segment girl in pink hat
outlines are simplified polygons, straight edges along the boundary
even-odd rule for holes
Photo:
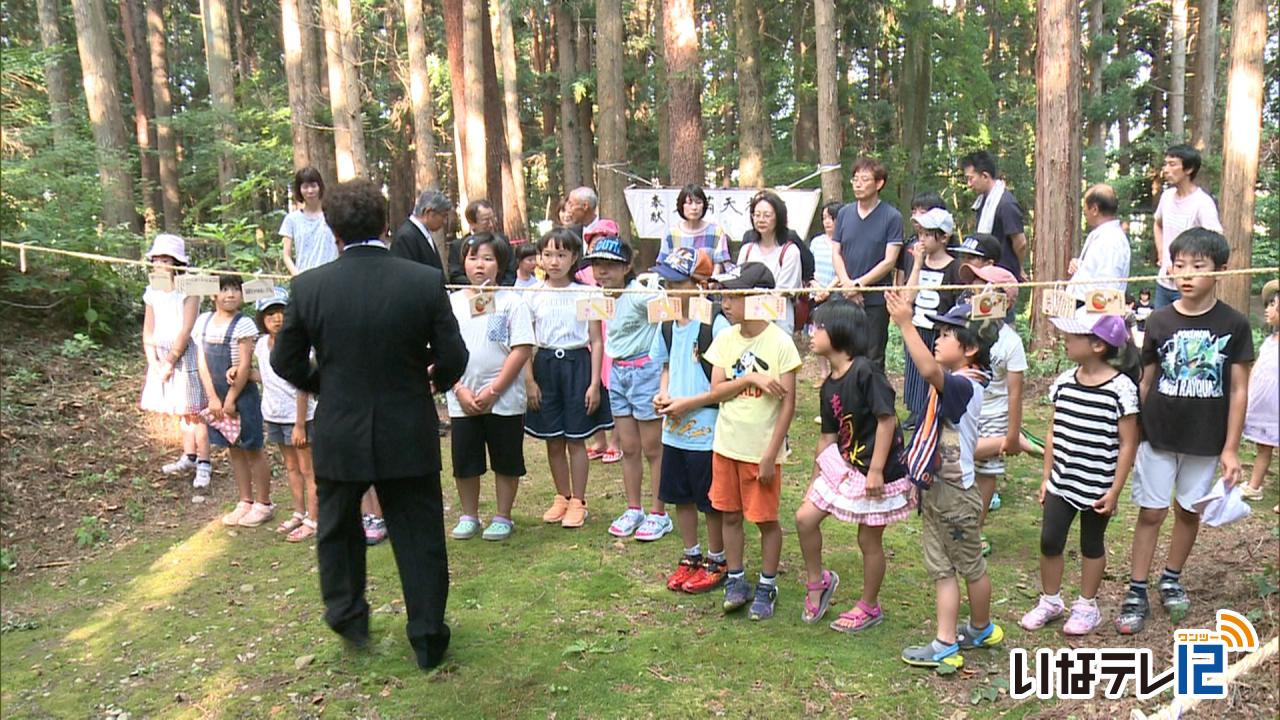
[[[149,367],[140,402],[141,409],[175,417],[179,420],[183,446],[182,454],[175,460],[162,466],[163,473],[174,475],[195,472],[193,486],[199,494],[210,485],[211,469],[207,428],[197,415],[207,403],[198,374],[196,350],[190,339],[200,305],[199,296],[187,296],[173,285],[177,271],[189,265],[183,238],[173,234],[159,234],[145,257],[153,263],[154,272],[167,276],[169,289],[150,285],[143,295],[144,306],[143,349]]]

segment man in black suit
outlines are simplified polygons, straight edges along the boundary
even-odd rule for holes
[[[364,597],[366,577],[365,543],[360,510],[361,497],[372,484],[380,498],[404,593],[409,638],[421,668],[438,666],[449,643],[450,631],[444,620],[448,581],[440,476],[440,450],[431,387],[450,388],[461,376],[469,358],[437,269],[391,256],[381,238],[386,230],[386,202],[377,186],[367,180],[353,180],[331,189],[324,201],[324,213],[341,253],[337,260],[294,279],[292,299],[270,360],[277,373],[295,386],[320,398],[315,419],[313,457],[319,502],[317,548],[326,623],[353,646],[368,645],[369,607]]]
[[[439,190],[427,190],[420,194],[414,206],[413,213],[394,233],[391,248],[391,254],[445,271],[450,283],[466,284],[466,276],[458,257],[458,244],[456,234],[451,229],[454,204]]]

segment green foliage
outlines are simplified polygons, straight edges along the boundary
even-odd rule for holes
[[[16,557],[10,548],[0,548],[0,571],[4,572],[8,572],[16,569],[18,565]]]
[[[83,333],[77,333],[72,337],[64,340],[58,351],[61,356],[68,358],[78,358],[83,357],[100,349],[100,345],[89,336]]]
[[[106,542],[110,539],[109,529],[95,516],[83,516],[74,533],[74,539],[77,546],[83,548],[90,548]]]

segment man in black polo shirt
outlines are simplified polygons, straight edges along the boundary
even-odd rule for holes
[[[962,157],[961,164],[967,185],[978,196],[972,208],[975,212],[976,222],[974,234],[991,234],[1001,241],[1001,256],[996,264],[1012,273],[1020,281],[1025,280],[1024,268],[1029,244],[1025,231],[1023,210],[1013,195],[1006,187],[1004,181],[996,179],[997,167],[994,157],[987,151],[977,151]],[[1012,322],[1016,307],[1016,302],[1014,307],[1010,307],[1008,321]]]
[[[888,318],[883,291],[861,293],[862,288],[889,285],[902,247],[903,239],[903,221],[900,211],[879,199],[887,178],[887,169],[877,159],[861,158],[854,163],[852,183],[855,202],[843,207],[837,215],[834,239],[840,250],[834,257],[835,271],[846,296],[864,306],[866,312],[870,337],[868,357],[883,371],[888,333]]]

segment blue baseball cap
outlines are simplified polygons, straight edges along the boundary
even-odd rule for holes
[[[261,313],[267,309],[276,306],[287,306],[289,302],[289,296],[287,291],[283,287],[275,286],[271,297],[259,299],[255,304],[255,308],[258,313]]]
[[[692,279],[706,279],[710,277],[714,269],[714,265],[705,250],[682,247],[674,250],[670,253],[657,265],[651,269],[663,278],[674,281],[686,281]]]
[[[929,314],[925,316],[935,323],[939,323],[956,327],[968,327],[972,308],[970,304],[966,303],[961,303],[953,306],[945,313],[940,315],[936,314]]]
[[[587,262],[602,260],[627,264],[631,264],[633,253],[632,248],[619,238],[606,236],[597,239],[589,252],[582,259]]]

